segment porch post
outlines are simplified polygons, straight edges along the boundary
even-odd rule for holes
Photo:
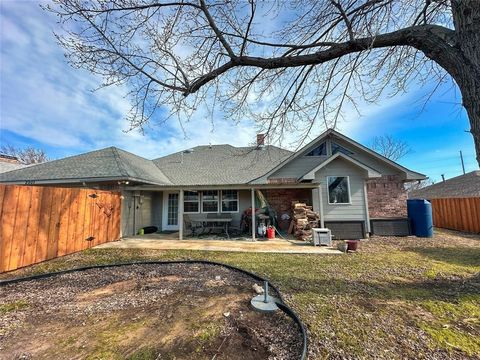
[[[371,232],[370,223],[369,209],[368,200],[368,192],[366,180],[364,180],[364,201],[365,205],[366,223],[366,229],[368,235]]]
[[[252,241],[256,241],[256,237],[255,210],[255,190],[253,187],[251,190],[251,196],[252,218]]]
[[[320,184],[318,188],[319,205],[320,223],[321,228],[323,228],[325,227],[324,222],[324,218],[323,209],[324,211],[322,192],[322,185]]]
[[[183,236],[184,226],[183,222],[184,204],[184,191],[182,188],[179,193],[178,211],[178,215],[179,235],[179,240],[183,240]]]

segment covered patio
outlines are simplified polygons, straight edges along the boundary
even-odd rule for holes
[[[178,232],[162,233],[150,234],[127,237],[118,241],[106,243],[98,246],[95,248],[141,249],[164,250],[192,250],[215,251],[244,252],[283,253],[302,254],[313,254],[336,255],[343,253],[333,248],[313,246],[303,241],[295,240],[274,239],[265,241],[233,240],[219,240],[195,238],[191,238],[187,240],[180,240]]]
[[[122,230],[123,238],[129,238],[136,237],[139,229],[153,225],[158,229],[156,236],[163,236],[165,232],[169,240],[184,240],[200,238],[209,234],[223,234],[226,239],[240,235],[254,242],[258,239],[257,229],[259,225],[273,225],[285,236],[291,221],[291,202],[296,201],[312,205],[315,211],[320,212],[321,195],[317,184],[271,184],[257,187],[234,186],[200,186],[183,189],[161,189],[157,187],[145,186],[129,187],[124,192]],[[256,215],[252,217],[252,208],[256,209]],[[141,238],[147,240],[146,236]]]

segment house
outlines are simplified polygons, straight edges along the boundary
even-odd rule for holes
[[[409,198],[433,199],[442,198],[461,198],[480,197],[480,171],[477,170],[455,177],[449,179],[420,189],[414,190],[409,193]]]
[[[6,172],[22,168],[26,166],[26,165],[21,164],[18,159],[14,156],[7,155],[3,154],[0,154],[0,173]]]
[[[185,230],[184,217],[196,214],[230,214],[233,225],[239,225],[242,214],[246,209],[254,207],[256,194],[260,191],[277,213],[278,218],[290,213],[291,202],[295,200],[310,204],[320,215],[321,226],[330,228],[336,237],[364,238],[370,231],[370,218],[405,218],[407,193],[404,188],[404,182],[423,180],[425,176],[401,166],[334,130],[330,129],[296,152],[265,144],[263,135],[257,136],[257,145],[249,147],[234,147],[230,145],[220,145],[200,146],[152,160],[112,147],[41,164],[0,175],[0,183],[40,185],[83,186],[120,190],[123,194],[122,217],[122,232],[124,236],[135,234],[139,228],[150,225],[156,226],[165,231],[179,231],[179,238],[183,237]]]

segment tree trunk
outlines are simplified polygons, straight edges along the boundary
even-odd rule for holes
[[[455,47],[459,50],[463,64],[456,64],[454,73],[451,73],[458,85],[462,95],[462,103],[467,112],[471,126],[470,131],[474,140],[477,161],[480,167],[480,1],[474,0],[452,0],[452,9],[455,31]]]

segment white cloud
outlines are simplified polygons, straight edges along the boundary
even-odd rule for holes
[[[220,117],[213,124],[205,109],[201,107],[188,123],[183,124],[186,132],[185,136],[180,125],[174,119],[162,127],[151,123],[143,136],[136,131],[124,132],[129,127],[124,118],[130,107],[129,101],[123,97],[127,90],[123,87],[111,87],[91,93],[102,81],[87,72],[71,68],[65,61],[62,50],[56,43],[52,33],[56,27],[55,18],[42,10],[33,2],[8,2],[0,0],[1,13],[0,56],[1,67],[0,128],[2,132],[10,132],[36,141],[47,146],[58,148],[60,153],[77,153],[114,145],[142,156],[152,158],[201,144],[222,144],[227,143],[237,146],[244,146],[255,141],[255,125],[247,119],[238,124]],[[344,121],[339,124],[340,130],[358,140],[365,141],[371,136],[391,132],[411,124],[388,122],[394,112],[414,99],[416,91],[407,95],[383,100],[378,104],[361,104],[361,116],[352,108],[344,108]],[[296,148],[296,133],[289,131],[281,145]],[[275,28],[282,19],[268,19],[263,24],[267,32],[269,28]],[[318,135],[323,130],[323,124],[319,121],[310,135],[310,139]],[[255,96],[249,94],[249,101],[255,100]],[[259,112],[263,105],[259,102]]]
[[[124,132],[129,127],[124,118],[130,107],[130,102],[123,97],[127,89],[120,87],[111,87],[90,92],[100,84],[101,80],[84,71],[73,69],[65,61],[62,51],[55,42],[52,32],[55,26],[55,20],[52,15],[41,10],[38,5],[30,2],[2,2],[1,63],[1,97],[0,128],[47,145],[66,149],[72,152],[79,152],[114,145],[147,157],[155,157],[185,148],[207,143],[229,143],[243,146],[255,138],[252,123],[245,122],[239,125],[226,121],[218,121],[212,125],[209,118],[201,111],[197,112],[188,124],[184,124],[187,135],[186,139],[179,124],[174,121],[160,127],[153,125],[147,128],[144,136],[137,131]]]

